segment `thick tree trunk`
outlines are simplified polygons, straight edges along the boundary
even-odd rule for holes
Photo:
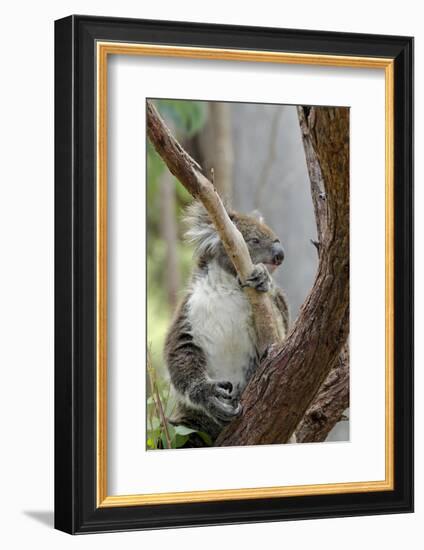
[[[265,203],[269,195],[269,190],[268,186],[272,171],[273,166],[278,156],[278,141],[277,139],[279,126],[283,111],[283,107],[281,107],[275,112],[271,122],[268,149],[268,154],[264,161],[262,169],[260,173],[256,188],[254,205],[260,211],[266,206]]]
[[[323,384],[296,431],[296,439],[298,443],[305,442],[317,442],[324,441],[332,429],[342,417],[343,413],[349,405],[349,346],[347,341],[340,354]],[[298,114],[304,148],[311,185],[311,193],[317,226],[318,242],[314,243],[320,255],[320,243],[326,230],[327,222],[327,211],[323,198],[325,194],[325,189],[321,171],[317,156],[314,150],[309,130],[308,117],[315,115],[302,107],[298,107]]]
[[[201,168],[187,153],[176,140],[168,129],[151,101],[146,101],[147,131],[149,139],[172,173],[186,188],[194,198],[200,200],[207,211],[219,234],[226,251],[242,281],[246,280],[252,272],[253,266],[247,246],[240,232],[232,222],[213,184],[203,173]],[[282,337],[278,330],[270,297],[266,294],[247,287],[245,291],[251,305],[260,351],[262,353],[271,346],[281,341]]]
[[[220,196],[226,204],[231,204],[232,200],[233,172],[233,151],[231,125],[231,107],[229,103],[215,102],[209,102],[209,116],[206,124],[199,136],[199,144],[202,156],[204,160],[204,167],[207,174],[213,169],[214,171],[214,184]]]
[[[314,108],[305,108],[305,128],[309,133],[311,145],[316,154],[326,189],[320,198],[327,222],[320,230],[322,237],[319,246],[319,268],[313,288],[301,309],[298,319],[283,346],[276,354],[263,362],[247,386],[242,398],[243,415],[235,420],[222,432],[217,441],[217,445],[237,445],[286,443],[297,427],[338,357],[346,341],[349,327],[349,110],[345,108]]]

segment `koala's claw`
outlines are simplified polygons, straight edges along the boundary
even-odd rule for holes
[[[260,263],[255,265],[251,273],[242,286],[243,287],[250,287],[254,288],[258,291],[263,292],[267,292],[271,289],[272,280],[270,275],[267,269],[264,264]]]
[[[229,422],[234,418],[240,415],[242,411],[242,407],[240,403],[232,401],[226,398],[221,398],[213,396],[210,401],[211,407],[210,407],[212,415],[224,422]]]
[[[237,416],[241,414],[242,410],[239,400],[239,393],[235,391],[232,383],[228,381],[208,381],[198,386],[194,387],[190,393],[189,398],[196,404],[201,406],[206,410],[208,414],[222,422],[228,422]]]
[[[214,382],[212,385],[211,395],[209,399],[209,409],[212,415],[225,422],[229,421],[233,418],[241,414],[242,408],[237,398],[233,392],[233,384],[228,381],[224,381],[220,382]]]

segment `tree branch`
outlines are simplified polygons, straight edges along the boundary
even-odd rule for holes
[[[177,141],[166,126],[152,102],[148,100],[146,109],[148,137],[158,153],[162,158],[170,171],[184,186],[194,198],[200,200],[206,209],[220,236],[222,242],[228,255],[231,259],[242,282],[251,274],[253,266],[247,246],[240,232],[232,222],[213,184],[203,173],[200,166],[193,160]],[[260,352],[262,353],[275,343],[281,341],[282,335],[278,333],[278,326],[275,320],[273,307],[270,298],[267,294],[258,292],[252,288],[244,288],[251,305]]]
[[[312,404],[307,411],[296,431],[296,443],[319,442],[324,441],[334,426],[341,420],[343,413],[349,406],[349,347],[346,343],[334,366],[325,380]]]

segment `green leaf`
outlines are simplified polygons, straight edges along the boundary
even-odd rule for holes
[[[162,431],[161,435],[161,439],[164,450],[165,449],[169,448],[169,445],[166,436],[165,431]]]
[[[173,443],[174,443],[176,437],[176,433],[175,428],[174,426],[168,423],[167,424],[167,425],[169,436],[171,440],[171,446],[174,447]]]
[[[182,425],[177,425],[179,426],[174,426],[175,432],[179,435],[184,436],[188,435],[192,433],[196,433],[196,430],[188,428],[187,427]]]
[[[189,437],[189,435],[184,435],[176,434],[175,443],[175,448],[179,448],[183,447],[186,442],[188,441]]]

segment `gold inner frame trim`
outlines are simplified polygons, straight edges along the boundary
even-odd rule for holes
[[[245,50],[172,46],[98,41],[96,45],[97,63],[97,228],[97,340],[96,344],[97,374],[97,507],[111,507],[182,503],[314,495],[385,491],[394,490],[394,243],[394,59],[380,58],[273,52]],[[234,489],[108,496],[107,491],[107,65],[108,55],[130,55],[275,63],[358,68],[385,69],[385,152],[385,215],[386,219],[385,242],[386,326],[385,405],[385,480],[373,481]]]

